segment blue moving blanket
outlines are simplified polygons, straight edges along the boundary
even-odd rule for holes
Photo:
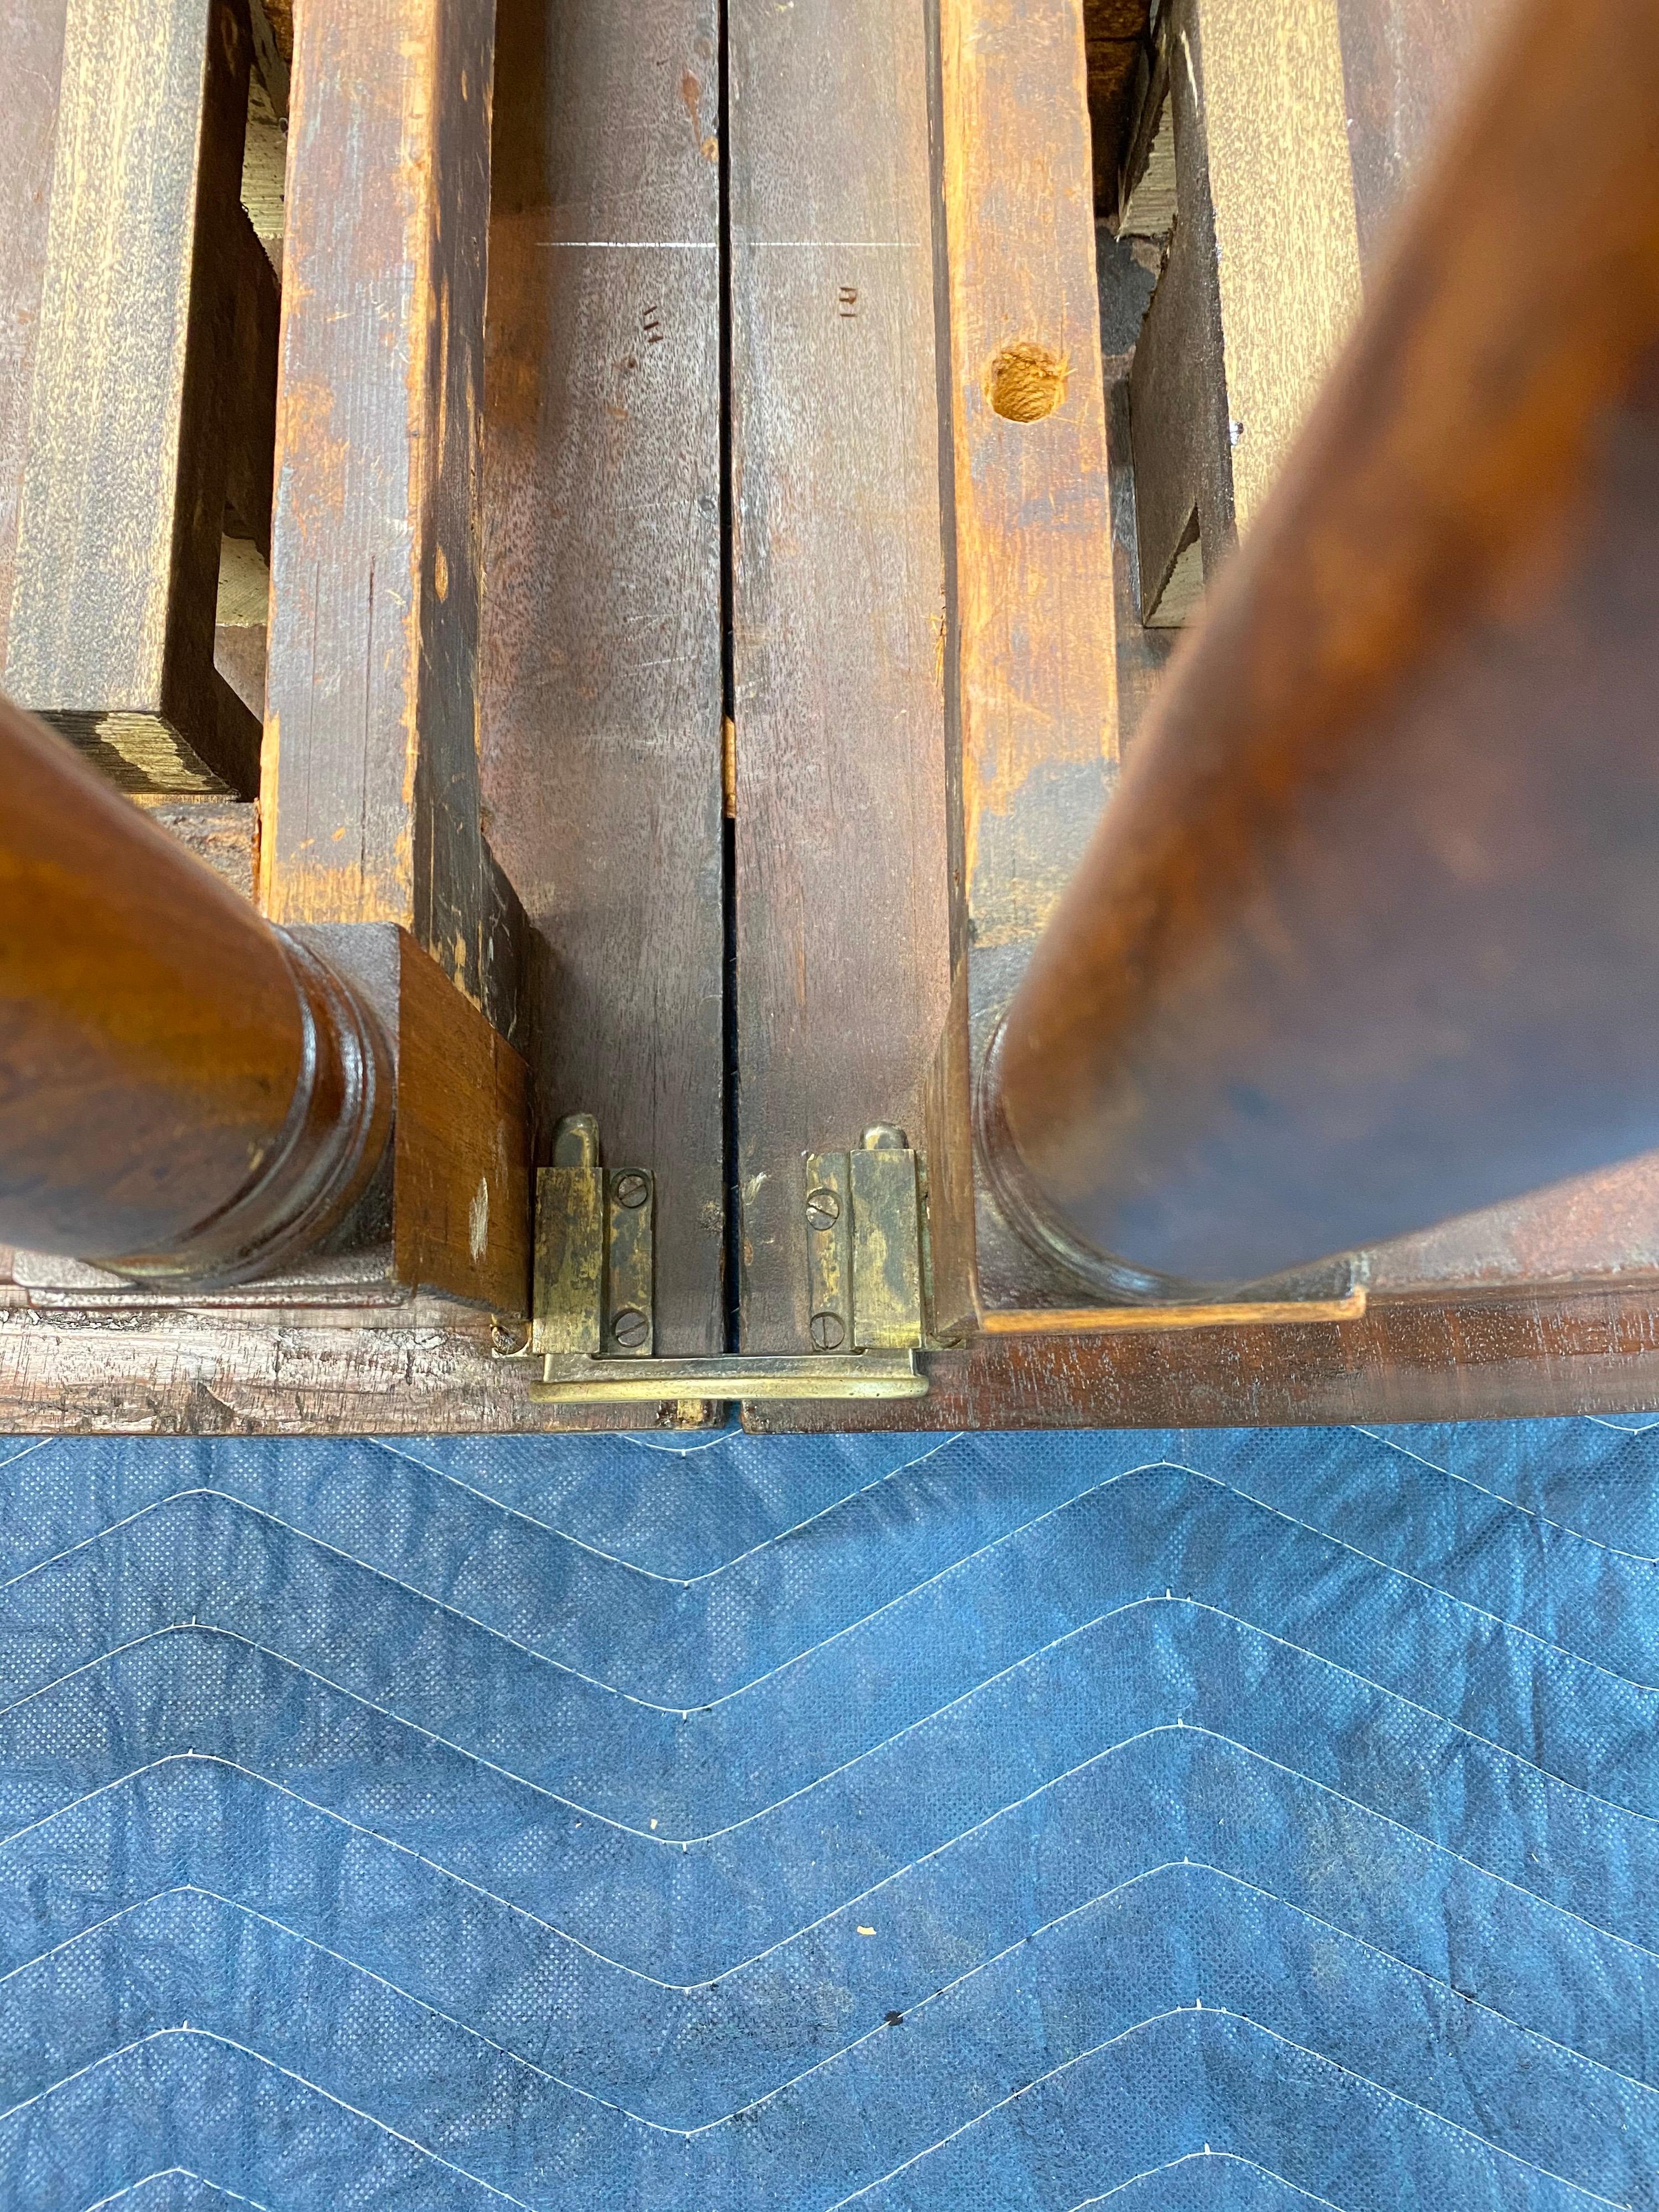
[[[791,1439],[26,1443],[0,1446],[5,1596],[0,1617],[0,2204],[7,2211],[276,2212],[987,2212],[1571,2211],[1659,2202],[1659,1425],[1636,1419],[1395,1430]]]

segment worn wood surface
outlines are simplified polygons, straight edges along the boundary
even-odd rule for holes
[[[0,667],[3,667],[15,579],[14,559],[40,306],[46,272],[47,235],[67,0],[0,0],[0,82],[8,88],[7,127],[0,135]]]
[[[278,1315],[258,1309],[72,1314],[30,1307],[27,1291],[0,1292],[0,1429],[25,1433],[179,1435],[398,1435],[539,1433],[596,1425],[579,1410],[531,1405],[527,1389],[540,1364],[497,1358],[489,1316],[427,1297],[395,1307],[333,1310],[294,1305]],[[701,1426],[704,1410],[672,1402],[630,1407],[627,1425],[633,1431]]]
[[[270,574],[251,538],[227,537],[222,542],[215,637],[215,665],[257,720],[264,721]]]
[[[390,924],[297,925],[295,933],[348,980],[376,1013],[395,1071],[397,1111],[389,1170],[338,1237],[289,1287],[296,1304],[320,1291],[396,1299],[415,1291],[434,1291],[514,1317],[527,1312],[532,1212],[530,1181],[533,1115],[528,1066],[406,930]]]
[[[265,84],[257,70],[252,84],[241,186],[241,202],[265,255],[279,276],[282,265],[288,143],[286,90],[280,119]]]
[[[1650,1412],[1659,1401],[1659,1327],[1650,1295],[1377,1308],[1360,1324],[1189,1334],[1177,1340],[1006,1340],[966,1352],[929,1355],[932,1395],[916,1401],[752,1406],[746,1424],[755,1432],[1374,1423]],[[23,1291],[0,1315],[0,1427],[23,1433],[475,1435],[541,1432],[569,1424],[569,1411],[528,1403],[532,1366],[494,1358],[489,1319],[433,1300],[388,1310],[80,1314],[30,1309]],[[634,1427],[677,1427],[685,1417],[678,1407],[634,1409]]]
[[[366,0],[349,9],[302,9],[295,24],[290,160],[263,799],[262,902],[282,922],[387,922],[406,927],[474,1001],[501,1013],[487,960],[487,881],[477,762],[480,446],[494,11],[465,0]]]
[[[922,0],[733,0],[730,9],[737,989],[743,1346],[760,1353],[800,1350],[807,1339],[801,1153],[844,1146],[876,1120],[917,1129],[922,1078],[947,996],[943,673],[945,621],[928,112],[929,24]]]
[[[1164,35],[1175,60],[1168,73],[1182,216],[1133,370],[1139,487],[1143,606],[1150,611],[1191,513],[1197,509],[1208,567],[1254,519],[1358,309],[1361,275],[1376,265],[1393,216],[1425,158],[1436,130],[1449,121],[1514,0],[1174,0]]]
[[[176,0],[138,16],[115,0],[70,0],[64,34],[46,246],[15,546],[15,576],[2,682],[19,702],[130,764],[134,787],[188,788],[208,781],[246,794],[257,773],[258,726],[213,669],[213,609],[226,479],[227,372],[235,311],[234,264],[228,241],[235,220],[251,45],[243,0]]]
[[[540,1014],[538,1081],[548,1122],[569,1111],[597,1115],[607,1160],[655,1172],[658,1346],[669,1355],[703,1354],[724,1348],[720,258],[718,9],[706,0],[501,0],[486,386],[483,770],[489,833],[538,932],[534,975]]]
[[[1113,529],[1089,168],[1086,82],[1078,0],[942,0],[942,166],[948,271],[954,602],[949,663],[963,839],[953,939],[958,986],[940,1055],[929,1130],[940,1326],[954,1331],[972,1321],[975,1232],[968,1177],[967,1063],[1006,997],[1111,792],[1118,757]],[[1012,412],[999,379],[1025,355],[1043,382]]]
[[[254,803],[157,795],[137,795],[134,799],[155,824],[166,830],[241,896],[252,902],[257,870],[258,810]]]
[[[1176,643],[1176,635],[1166,629],[1147,628],[1141,622],[1138,583],[1138,526],[1131,430],[1129,360],[1116,356],[1105,362],[1109,489],[1112,526],[1112,576],[1115,639],[1118,744],[1121,755],[1127,757]]]

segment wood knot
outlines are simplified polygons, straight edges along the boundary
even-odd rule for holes
[[[1054,413],[1064,402],[1070,368],[1066,358],[1034,342],[1024,341],[1002,349],[991,363],[985,389],[994,410],[1002,418],[1022,424],[1041,421]]]

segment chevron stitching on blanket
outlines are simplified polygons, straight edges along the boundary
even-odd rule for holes
[[[1427,1430],[791,1441],[723,1436],[676,1450],[629,1438],[365,1443],[46,1442],[0,1458],[0,2204],[25,2212],[189,2208],[653,2207],[653,2212],[1335,2207],[1558,2208],[1659,2205],[1659,1617],[1656,1424],[1636,1419]]]

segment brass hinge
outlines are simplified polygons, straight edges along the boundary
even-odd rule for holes
[[[902,1132],[883,1124],[869,1130],[853,1151],[807,1155],[803,1188],[811,1352],[799,1354],[659,1358],[654,1355],[653,1261],[655,1180],[644,1168],[605,1169],[596,1120],[576,1114],[557,1125],[551,1165],[538,1176],[532,1352],[545,1359],[544,1380],[530,1389],[538,1402],[570,1405],[678,1400],[920,1398],[928,1388],[916,1356],[924,1341],[922,1198],[916,1158]]]

